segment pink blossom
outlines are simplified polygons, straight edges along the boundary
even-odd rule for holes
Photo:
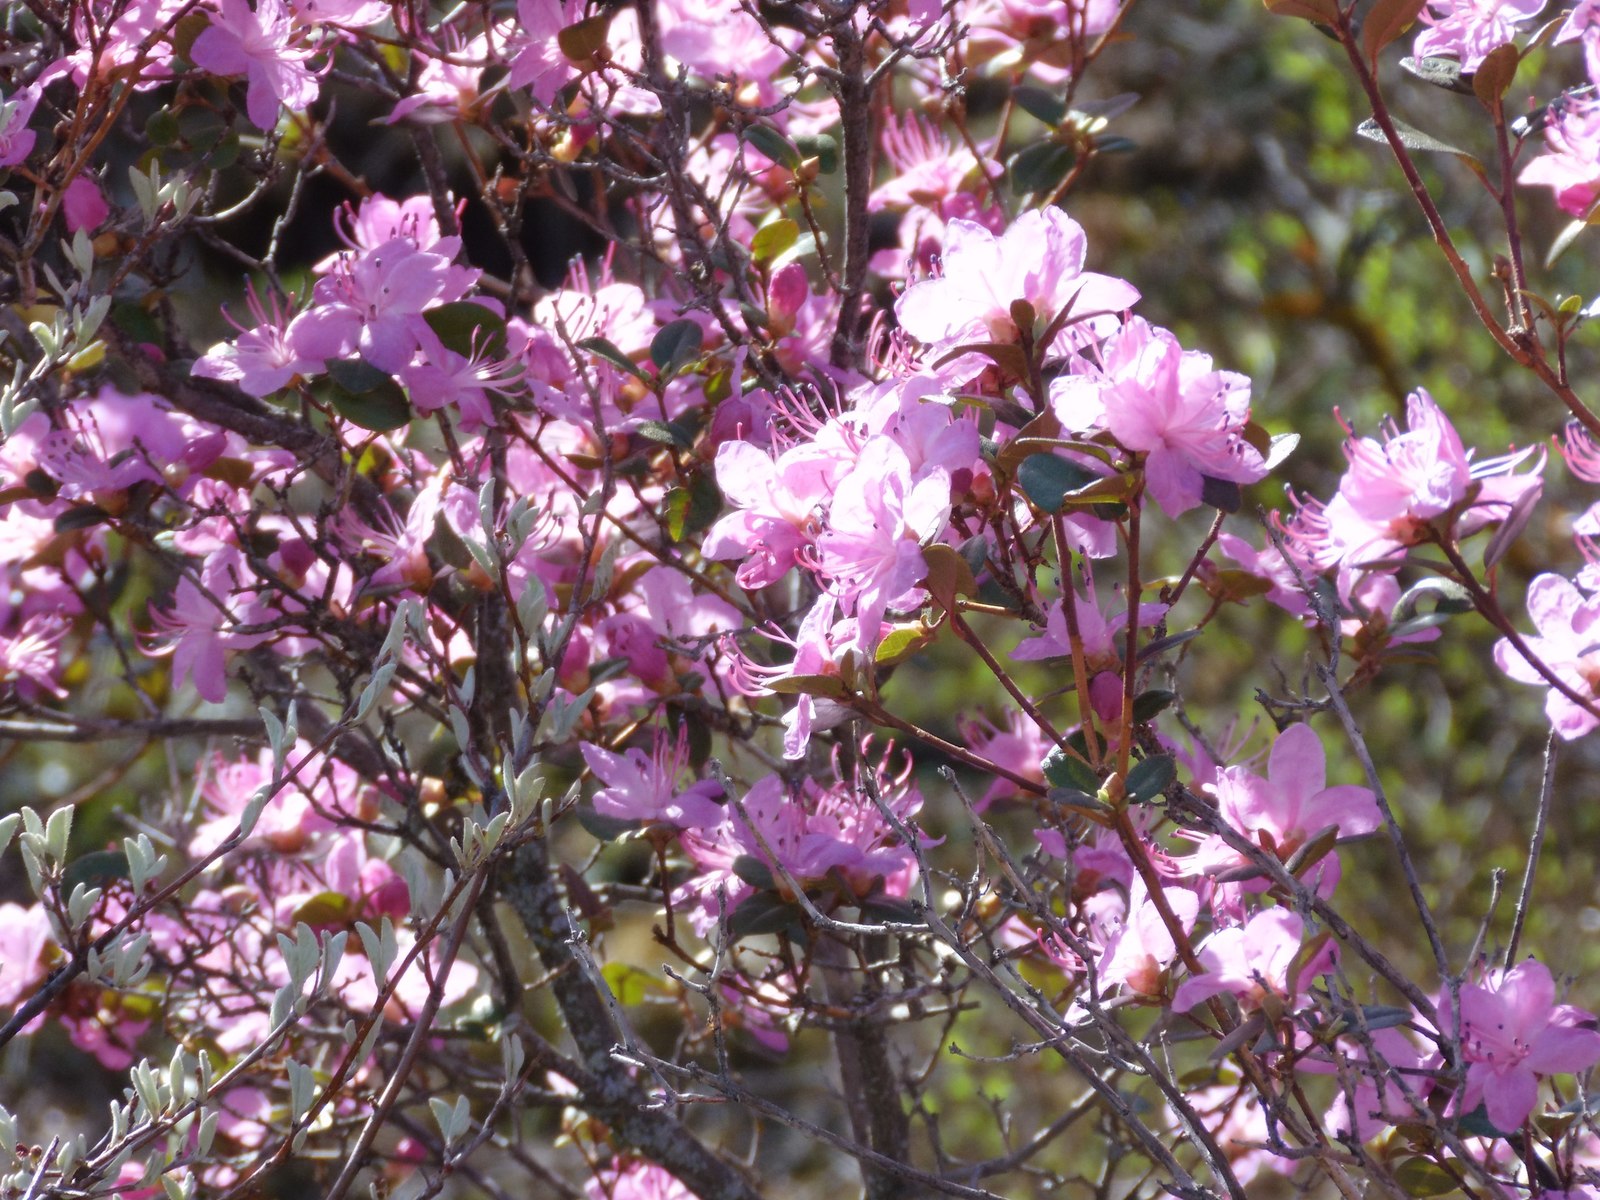
[[[671,825],[680,828],[707,828],[722,823],[727,813],[721,803],[724,788],[714,780],[701,780],[680,791],[676,781],[684,765],[685,743],[681,737],[676,743],[664,738],[658,740],[652,757],[635,748],[618,753],[585,742],[580,749],[589,769],[604,785],[594,796],[595,810],[605,816]]]
[[[1458,1111],[1469,1112],[1484,1103],[1490,1122],[1499,1130],[1512,1133],[1521,1127],[1536,1103],[1540,1076],[1579,1073],[1600,1061],[1600,1038],[1593,1015],[1567,1005],[1555,1005],[1555,983],[1547,966],[1529,959],[1506,971],[1488,972],[1482,984],[1465,984],[1460,991],[1461,1046],[1467,1069],[1464,1089],[1458,1101]],[[1441,1011],[1441,1021],[1448,1025],[1447,1013]]]
[[[1600,86],[1600,0],[1580,0],[1570,12],[1554,39],[1553,44],[1561,44],[1580,39],[1585,55],[1585,66],[1591,83]]]
[[[1545,711],[1554,731],[1565,740],[1575,739],[1600,725],[1600,719],[1590,710],[1600,704],[1600,596],[1586,599],[1569,580],[1548,572],[1535,578],[1528,588],[1526,604],[1538,635],[1521,638],[1529,653],[1543,663],[1580,696],[1590,701],[1585,707],[1553,687],[1547,697]],[[1495,664],[1510,678],[1520,683],[1548,686],[1548,682],[1526,659],[1508,638],[1499,639],[1494,650]]]
[[[696,1200],[696,1194],[664,1169],[654,1164],[639,1160],[630,1161],[618,1159],[592,1177],[585,1186],[585,1200]]]
[[[68,232],[74,233],[80,230],[93,231],[105,222],[110,213],[110,208],[94,176],[88,173],[80,173],[67,185],[62,200],[61,209]]]
[[[583,6],[576,0],[517,0],[518,26],[523,36],[515,46],[515,55],[510,59],[509,86],[516,88],[529,88],[535,101],[546,108],[553,103],[557,93],[575,74],[575,69],[558,45],[559,30],[583,20]]]
[[[1121,713],[1122,682],[1125,648],[1116,637],[1127,625],[1128,615],[1125,610],[1106,617],[1096,601],[1076,592],[1074,609],[1081,648],[1089,681],[1090,700],[1097,715],[1109,722]],[[1022,641],[1012,653],[1012,657],[1025,661],[1071,657],[1073,650],[1064,601],[1054,601],[1046,611],[1047,624],[1044,634]],[[1168,606],[1158,603],[1140,604],[1138,616],[1140,627],[1149,627],[1158,623],[1166,614]]]
[[[1459,59],[1464,73],[1473,73],[1492,50],[1513,40],[1516,32],[1514,26],[1535,16],[1544,8],[1547,0],[1430,0],[1417,18],[1428,27],[1419,33],[1414,43],[1416,57],[1443,56]]]
[[[1206,478],[1246,485],[1266,476],[1265,459],[1243,435],[1250,418],[1249,381],[1237,373],[1214,369],[1210,355],[1183,350],[1171,333],[1134,317],[1097,349],[1098,366],[1059,378],[1049,391],[1052,407],[1066,428],[1078,431],[1104,427],[1126,448],[1144,454],[1147,490],[1168,515],[1176,516],[1201,503]]]
[[[39,612],[28,617],[14,634],[0,635],[0,689],[12,688],[24,699],[33,700],[43,691],[63,700],[68,694],[59,681],[61,643],[70,629],[70,619],[58,612]]]
[[[1526,186],[1548,187],[1553,191],[1557,205],[1564,211],[1576,217],[1585,217],[1600,196],[1600,100],[1565,97],[1550,105],[1545,126],[1545,152],[1531,160],[1519,176],[1518,182]]]
[[[1070,319],[1123,312],[1137,302],[1140,294],[1123,280],[1083,270],[1087,246],[1082,228],[1062,211],[1054,208],[1025,212],[999,237],[980,224],[964,220],[952,220],[947,227],[941,276],[912,284],[896,302],[896,314],[904,331],[936,350],[969,343],[1017,343],[1021,337],[1011,311],[1014,301],[1026,301],[1044,325],[1067,313]]]
[[[270,634],[238,631],[233,627],[253,623],[269,615],[258,596],[241,588],[243,554],[231,547],[212,556],[202,570],[199,582],[187,575],[180,579],[170,608],[152,612],[152,619],[159,633],[171,641],[165,648],[151,653],[172,653],[174,679],[191,678],[201,699],[219,704],[226,696],[226,660],[228,653],[260,645]]]
[[[26,127],[40,98],[40,88],[35,85],[21,89],[8,98],[0,97],[0,168],[14,166],[22,162],[34,148],[36,133]]]
[[[51,928],[47,914],[41,905],[35,904],[25,909],[14,903],[0,904],[0,1009],[12,1008],[27,998],[34,987],[44,979],[46,972],[41,960],[52,939]]]
[[[1126,914],[1111,925],[1110,934],[1105,940],[1099,974],[1104,984],[1122,987],[1131,994],[1148,997],[1160,997],[1166,988],[1165,973],[1177,956],[1176,944],[1164,918],[1151,900],[1142,878],[1135,881],[1128,899]],[[1192,930],[1199,914],[1200,896],[1192,890],[1173,887],[1162,889],[1163,897],[1186,934]]]
[[[248,329],[237,323],[224,309],[224,314],[241,334],[235,341],[216,344],[193,365],[194,376],[232,382],[252,396],[265,397],[287,386],[297,377],[308,377],[322,373],[323,360],[303,355],[296,347],[299,324],[307,320],[307,314],[290,315],[274,295],[264,302],[251,284],[246,291],[246,300],[256,324]]]
[[[1173,1011],[1186,1012],[1218,994],[1232,993],[1245,1011],[1259,1009],[1270,995],[1291,1000],[1312,978],[1331,969],[1335,951],[1329,942],[1290,979],[1287,974],[1302,946],[1304,926],[1300,915],[1286,909],[1276,908],[1257,913],[1247,924],[1215,931],[1196,952],[1206,972],[1188,979],[1178,988],[1172,1003]]]
[[[218,10],[209,26],[195,41],[189,56],[197,66],[216,75],[247,75],[247,114],[254,125],[268,132],[276,126],[280,108],[303,109],[317,99],[320,81],[305,65],[314,51],[294,43],[298,34],[283,0],[257,0],[253,9],[247,0],[218,0]]]
[[[715,463],[718,486],[734,511],[716,521],[702,543],[702,553],[710,560],[742,558],[736,574],[740,586],[754,591],[782,579],[821,529],[820,510],[831,496],[829,473],[817,455],[798,449],[774,457],[743,441],[729,441],[718,447]]]
[[[1292,725],[1275,740],[1268,761],[1268,778],[1262,778],[1242,765],[1221,769],[1214,786],[1220,818],[1235,831],[1285,861],[1322,830],[1336,828],[1340,838],[1360,837],[1374,832],[1381,825],[1381,815],[1371,789],[1355,785],[1325,785],[1325,752],[1317,735],[1307,724]],[[1215,836],[1203,840],[1192,861],[1197,870],[1215,873],[1246,865],[1249,860]]]
[[[951,504],[949,475],[937,467],[915,483],[904,451],[888,437],[871,438],[864,448],[854,470],[839,484],[829,511],[829,529],[817,539],[817,564],[844,608],[853,610],[858,622],[858,648],[865,652],[875,646],[886,610],[907,605],[925,577],[928,568],[920,546],[942,532],[948,520]]]

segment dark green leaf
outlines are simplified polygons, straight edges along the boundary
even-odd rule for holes
[[[1406,590],[1392,608],[1388,618],[1392,624],[1406,619],[1417,613],[1423,600],[1431,599],[1433,603],[1431,611],[1439,613],[1464,613],[1473,611],[1474,605],[1470,592],[1461,584],[1444,578],[1433,577],[1421,581]]]
[[[849,690],[841,677],[834,675],[812,674],[796,674],[769,680],[765,685],[770,692],[781,695],[808,695],[834,699],[845,699],[849,694]]]
[[[476,350],[498,361],[507,355],[506,321],[485,306],[468,301],[460,301],[429,309],[421,315],[446,348],[464,357],[471,357]]]
[[[653,338],[650,349],[650,357],[664,377],[674,374],[698,355],[703,344],[704,335],[699,325],[691,319],[681,318],[662,327]]]
[[[1202,475],[1201,502],[1226,513],[1237,513],[1242,505],[1242,492],[1239,483]]]
[[[1044,124],[1053,128],[1058,127],[1067,115],[1068,107],[1065,100],[1044,89],[1029,84],[1014,88],[1013,97],[1017,105]]]
[[[692,439],[684,430],[673,423],[656,420],[645,420],[633,428],[632,433],[645,440],[661,444],[676,446],[683,449],[689,449],[692,445]]]
[[[1151,800],[1162,793],[1176,778],[1176,764],[1172,757],[1167,755],[1156,755],[1141,761],[1130,770],[1125,781],[1125,793],[1132,800],[1142,802]]]
[[[1393,1169],[1394,1178],[1408,1197],[1423,1198],[1443,1196],[1461,1190],[1457,1178],[1433,1162],[1421,1157],[1412,1157],[1401,1162]]]
[[[1133,703],[1133,719],[1139,722],[1147,722],[1153,719],[1172,704],[1176,698],[1176,694],[1170,690],[1158,689],[1149,689],[1136,696]]]
[[[63,869],[59,892],[69,898],[76,885],[82,884],[89,888],[102,887],[116,880],[129,878],[129,864],[126,854],[117,850],[102,850],[84,854],[75,859]]]
[[[744,130],[743,137],[746,142],[774,163],[793,170],[801,164],[802,156],[798,148],[783,135],[768,125],[752,124]]]
[[[798,906],[785,900],[774,892],[759,892],[744,900],[728,917],[729,932],[735,937],[786,932],[798,940],[804,938],[804,928]]]
[[[817,170],[822,174],[832,174],[837,171],[839,164],[839,143],[833,136],[825,134],[797,136],[793,142],[803,159],[817,159]]]
[[[643,823],[636,820],[629,820],[602,814],[590,807],[576,808],[576,815],[580,826],[598,841],[608,843],[616,841],[628,834],[636,832],[643,828]]]
[[[1017,473],[1017,480],[1030,501],[1043,512],[1050,513],[1059,511],[1067,494],[1088,486],[1098,481],[1101,477],[1090,471],[1053,453],[1047,452],[1032,455],[1022,462]]]
[[[777,881],[770,867],[760,859],[752,855],[740,855],[734,861],[731,868],[734,874],[740,879],[761,891],[777,891]]]
[[[327,365],[327,375],[344,391],[357,395],[374,391],[393,381],[390,375],[362,359],[330,361]]]
[[[53,528],[56,533],[64,533],[93,527],[111,520],[111,513],[96,505],[89,504],[75,506],[57,515],[53,521]]]
[[[1203,630],[1195,628],[1153,640],[1138,651],[1138,661],[1142,663],[1147,660],[1185,643],[1199,636]]]
[[[1065,753],[1058,747],[1050,750],[1044,758],[1041,769],[1046,781],[1057,788],[1078,790],[1092,796],[1101,789],[1101,781],[1084,762]]]
[[[638,366],[619,348],[613,343],[603,337],[593,337],[577,342],[578,348],[586,350],[605,361],[647,384],[651,382]]]
[[[1013,191],[1019,195],[1049,193],[1065,179],[1075,163],[1076,155],[1071,147],[1051,140],[1028,147],[1012,157],[1008,165]]]
[[[389,432],[404,426],[411,420],[412,412],[408,399],[398,383],[385,375],[383,384],[356,393],[336,384],[331,389],[331,403],[340,416],[361,428],[380,433]]]
[[[1407,1024],[1414,1015],[1409,1008],[1381,1005],[1363,1005],[1344,1014],[1334,1027],[1338,1033],[1364,1028],[1369,1031],[1398,1027]]]

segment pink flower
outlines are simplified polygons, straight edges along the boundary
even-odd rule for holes
[[[1517,180],[1523,185],[1550,187],[1561,210],[1582,218],[1600,197],[1600,101],[1569,97],[1562,97],[1549,107],[1545,129],[1546,152],[1528,163]]]
[[[659,739],[652,757],[635,748],[619,754],[586,742],[580,748],[587,766],[604,786],[594,796],[595,810],[605,816],[671,825],[680,828],[710,828],[726,819],[726,810],[719,802],[724,795],[722,786],[713,780],[698,781],[680,792],[675,781],[684,765],[685,745],[681,736],[675,746],[666,739]]]
[[[0,168],[17,165],[23,161],[33,149],[37,134],[26,127],[40,98],[40,88],[35,85],[17,91],[8,99],[0,97]]]
[[[79,229],[92,232],[104,223],[110,213],[110,208],[94,176],[87,173],[80,173],[68,184],[63,197],[61,208],[68,231],[76,233]]]
[[[43,907],[37,904],[25,909],[14,903],[0,904],[0,1009],[12,1008],[27,998],[34,986],[43,981],[46,973],[41,962],[46,947],[51,941],[51,927]]]
[[[1220,816],[1233,829],[1285,861],[1321,830],[1334,826],[1342,839],[1372,834],[1381,825],[1381,815],[1371,789],[1355,785],[1325,786],[1325,751],[1313,729],[1299,723],[1285,730],[1275,741],[1268,760],[1268,778],[1264,779],[1243,766],[1221,769],[1214,787]],[[1216,836],[1202,842],[1192,862],[1197,869],[1214,874],[1249,862]]]
[[[1536,577],[1529,586],[1526,603],[1538,635],[1522,639],[1528,650],[1582,697],[1590,698],[1591,707],[1600,707],[1600,620],[1600,596],[1586,599],[1568,579],[1548,573]],[[1546,714],[1555,732],[1565,740],[1575,739],[1600,725],[1600,717],[1552,687],[1546,700]],[[1548,686],[1548,681],[1538,673],[1507,638],[1497,641],[1494,651],[1495,663],[1509,678],[1522,683]]]
[[[258,0],[253,10],[247,0],[218,0],[219,8],[210,25],[194,42],[190,57],[195,64],[210,73],[224,76],[244,74],[248,78],[247,113],[253,124],[268,132],[276,126],[280,108],[302,109],[316,100],[320,86],[316,76],[304,65],[314,51],[293,44],[297,32],[283,0]]]
[[[1580,1073],[1600,1060],[1600,1038],[1593,1015],[1573,1007],[1554,1004],[1555,986],[1549,968],[1531,958],[1504,972],[1489,972],[1482,985],[1465,985],[1460,989],[1461,1047],[1468,1068],[1457,1110],[1467,1113],[1484,1103],[1490,1122],[1500,1131],[1513,1132],[1520,1128],[1537,1102],[1539,1076]],[[1449,1026],[1445,1012],[1440,1020]]]
[[[1102,983],[1122,987],[1133,995],[1159,997],[1166,987],[1165,973],[1177,956],[1176,944],[1164,919],[1151,900],[1143,879],[1135,881],[1129,897],[1126,915],[1113,925],[1110,935],[1106,938],[1099,970]],[[1161,889],[1168,905],[1186,933],[1192,930],[1199,913],[1200,897],[1191,890],[1174,887]]]
[[[914,483],[906,453],[887,436],[869,440],[852,472],[839,484],[829,511],[830,528],[817,539],[818,565],[843,607],[854,612],[858,622],[858,648],[864,652],[875,646],[886,610],[912,603],[911,594],[926,577],[927,565],[920,545],[940,534],[948,520],[951,504],[949,473],[933,467]]]
[[[1051,386],[1051,405],[1068,430],[1108,429],[1125,448],[1145,454],[1146,488],[1166,513],[1175,517],[1200,503],[1206,478],[1244,484],[1263,479],[1267,467],[1261,453],[1242,436],[1250,418],[1249,381],[1237,373],[1213,369],[1211,356],[1197,351],[1184,351],[1172,334],[1134,317],[1096,350],[1099,367],[1060,378]]]
[[[911,285],[896,302],[896,314],[903,330],[924,344],[939,349],[970,343],[1017,343],[1021,336],[1012,315],[1013,302],[1028,302],[1043,325],[1068,312],[1074,317],[1121,313],[1136,304],[1140,293],[1123,280],[1083,270],[1087,241],[1080,225],[1054,207],[1025,213],[1000,237],[981,225],[965,220],[952,220],[947,227],[941,276]]]
[[[257,324],[248,329],[237,323],[224,309],[224,315],[242,334],[234,341],[219,343],[195,362],[192,372],[194,376],[236,383],[244,392],[257,397],[264,397],[287,386],[298,376],[307,377],[322,373],[323,361],[303,355],[296,348],[298,327],[308,318],[306,314],[290,315],[273,295],[264,303],[251,284],[247,287],[246,301]]]
[[[0,688],[13,687],[22,698],[32,700],[42,691],[63,699],[68,695],[57,679],[60,668],[60,645],[71,627],[68,618],[59,612],[39,612],[28,617],[14,635],[0,636]]]
[[[1212,934],[1196,953],[1207,971],[1184,981],[1173,998],[1172,1008],[1183,1013],[1216,995],[1231,992],[1246,1011],[1259,1009],[1270,994],[1290,1000],[1310,979],[1332,968],[1334,953],[1332,943],[1326,945],[1290,979],[1287,974],[1301,948],[1304,928],[1300,915],[1282,908],[1258,913],[1245,925],[1226,928]]]
[[[583,6],[574,0],[517,0],[518,27],[525,36],[510,61],[509,86],[516,88],[529,88],[535,101],[546,108],[552,104],[558,91],[575,75],[575,69],[559,47],[558,36],[561,29],[582,20]]]
[[[1464,73],[1473,73],[1492,50],[1513,40],[1516,24],[1531,19],[1545,7],[1546,0],[1431,0],[1419,15],[1419,20],[1428,27],[1418,34],[1414,44],[1414,54],[1418,57],[1445,56],[1459,59]]]
[[[696,1195],[681,1182],[661,1167],[642,1161],[627,1162],[618,1158],[597,1173],[585,1186],[585,1200],[696,1200]]]

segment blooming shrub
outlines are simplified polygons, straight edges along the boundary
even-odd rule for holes
[[[30,0],[6,13],[0,69],[0,571],[0,737],[19,745],[130,744],[132,756],[63,799],[0,814],[9,880],[0,913],[0,1046],[63,1046],[116,1082],[108,1119],[0,1110],[0,1192],[7,1196],[436,1195],[450,1188],[625,1200],[786,1196],[853,1163],[865,1196],[1246,1196],[1264,1172],[1323,1195],[1592,1196],[1600,1148],[1584,1077],[1600,1058],[1588,980],[1566,1001],[1559,941],[1524,954],[1551,808],[1558,755],[1600,727],[1600,506],[1570,520],[1574,567],[1534,533],[1559,523],[1537,417],[1517,414],[1534,447],[1481,457],[1418,372],[1403,415],[1364,436],[1340,414],[1347,468],[1333,490],[1292,491],[1285,512],[1257,512],[1297,442],[1263,387],[1160,313],[1161,294],[1111,272],[1073,205],[1083,174],[1121,147],[1124,101],[1089,99],[1132,7],[1047,0],[403,4],[395,0]],[[1313,23],[1332,39],[1461,293],[1460,310],[1568,420],[1560,455],[1578,482],[1600,482],[1586,297],[1545,296],[1519,216],[1545,186],[1574,221],[1551,250],[1586,244],[1599,184],[1595,5],[1271,0],[1256,20]],[[1499,639],[1475,666],[1547,690],[1548,748],[1513,914],[1489,901],[1476,939],[1458,945],[1410,851],[1411,818],[1364,735],[1360,693],[1436,646],[1467,648],[1473,619]],[[1253,655],[1264,719],[1232,708],[1205,675],[1238,605],[1260,631],[1286,610],[1307,663],[1298,686]],[[1411,35],[1411,74],[1477,108],[1496,149],[1488,165],[1398,121],[1377,69]],[[1493,301],[1457,240],[1434,185],[1416,166],[1425,151],[1469,159],[1503,239]],[[605,243],[541,286],[524,234],[560,210]],[[968,711],[931,720],[914,692],[928,662],[965,672]],[[204,310],[210,254],[246,277],[227,332]],[[132,770],[163,782],[137,805],[113,803]],[[371,182],[383,154],[405,161],[403,190]],[[985,1104],[980,1076],[998,1064],[1011,1091]],[[333,253],[300,243],[309,208]],[[1394,885],[1379,922],[1361,896]],[[233,222],[267,213],[259,241]]]

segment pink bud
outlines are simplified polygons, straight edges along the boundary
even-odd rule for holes
[[[795,318],[809,296],[809,287],[803,266],[797,262],[791,262],[775,272],[769,286],[768,318],[772,331],[780,336],[791,333],[795,326]]]
[[[91,231],[99,227],[109,216],[110,208],[92,175],[80,174],[67,185],[61,206],[68,231],[74,234],[80,230]]]

